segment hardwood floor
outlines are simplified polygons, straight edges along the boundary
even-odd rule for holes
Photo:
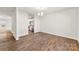
[[[20,37],[20,40],[17,42],[18,48],[17,50],[20,50],[23,51],[21,50],[26,51],[79,51],[79,45],[78,41],[77,41],[73,39],[66,38],[54,35],[52,35],[45,33],[39,32],[39,33],[28,35],[29,36]]]
[[[21,39],[16,41],[13,36],[10,36],[10,37],[3,40],[0,40],[0,51],[79,51],[79,45],[78,41],[77,41],[73,39],[66,38],[58,36],[45,33],[40,32],[38,33],[32,34],[18,38]]]
[[[2,36],[4,37],[0,38],[0,51],[14,51],[16,48],[16,41],[12,34],[13,33],[8,32],[4,33],[6,34],[6,37]]]

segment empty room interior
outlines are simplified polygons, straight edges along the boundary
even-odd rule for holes
[[[79,51],[79,8],[77,7],[0,7],[0,51]]]

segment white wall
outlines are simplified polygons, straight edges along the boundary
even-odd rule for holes
[[[77,38],[77,8],[70,8],[72,9],[67,9],[62,11],[58,11],[54,13],[52,13],[48,15],[44,16],[40,18],[40,32],[44,32],[52,34],[61,36],[71,38]]]
[[[10,30],[16,38],[16,8],[15,7],[11,9],[11,8],[7,8],[7,9],[4,7],[3,8],[0,8],[0,17],[2,17],[3,20],[4,20],[4,22],[6,22],[5,26],[6,25],[6,29]],[[0,21],[1,22],[1,20]],[[8,9],[8,10],[7,9]],[[0,19],[1,19],[1,18]]]
[[[40,30],[40,22],[39,17],[35,16],[34,21],[34,33],[41,31]]]
[[[15,38],[16,38],[17,34],[16,27],[17,22],[16,21],[16,9],[12,14],[12,23],[11,21],[12,26],[10,27],[12,27],[12,31]]]
[[[79,7],[78,9],[78,33],[77,31],[78,36],[77,36],[79,40]]]
[[[12,10],[7,11],[9,10],[3,10],[5,9],[1,10],[1,7],[0,10],[0,18],[1,16],[4,21],[2,22],[5,22],[6,28],[7,29],[11,31],[16,38],[16,8],[12,8],[14,9]],[[4,8],[6,9],[5,6]],[[1,19],[0,22],[1,24]],[[8,9],[9,9],[9,8],[8,7]],[[11,9],[11,8],[10,7],[10,9]]]
[[[23,11],[18,8],[17,9],[17,37],[23,36],[28,34],[28,17],[27,13]]]
[[[3,30],[11,30],[11,19],[5,18],[7,19],[3,19],[6,17],[1,18],[0,16],[0,30],[2,28],[6,28]],[[3,24],[5,27],[2,27]]]
[[[12,24],[11,23],[11,19],[8,17],[12,17],[7,14],[4,14],[4,12],[0,11],[0,25],[5,25],[5,27],[6,29],[4,30],[12,30],[11,26]]]

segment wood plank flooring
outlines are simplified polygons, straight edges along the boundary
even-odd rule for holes
[[[21,50],[26,51],[79,51],[79,45],[78,41],[77,41],[73,39],[66,38],[58,36],[45,33],[39,32],[39,33],[28,35],[29,36],[20,37],[20,40],[16,43],[18,43],[18,49],[16,50],[20,50],[23,51]]]
[[[16,41],[13,36],[11,36],[8,38],[1,40],[0,41],[0,51],[79,51],[79,45],[78,41],[77,41],[73,39],[66,38],[58,36],[45,33],[39,32],[38,33],[32,34],[18,38],[20,39]]]
[[[4,35],[1,39],[0,37],[0,51],[15,51],[16,49],[16,41],[11,32],[6,32],[5,35],[6,33],[6,38]]]

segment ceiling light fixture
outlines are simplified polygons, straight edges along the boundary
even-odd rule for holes
[[[40,13],[37,13],[38,16],[40,16]]]
[[[37,13],[38,16],[43,16],[44,13],[42,12]]]
[[[43,14],[45,13],[41,12],[41,16],[43,16]]]

